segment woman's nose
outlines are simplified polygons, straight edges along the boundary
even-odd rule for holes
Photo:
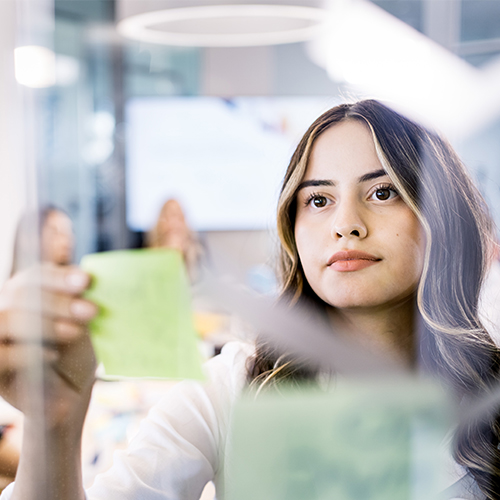
[[[334,239],[347,238],[365,238],[367,235],[367,227],[355,207],[350,204],[344,204],[340,203],[336,211],[332,227],[332,236]]]

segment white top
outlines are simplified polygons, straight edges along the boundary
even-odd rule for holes
[[[113,467],[107,472],[98,476],[94,484],[87,492],[87,500],[199,500],[205,484],[213,479],[219,498],[224,489],[224,460],[231,413],[235,401],[245,386],[248,357],[254,353],[254,345],[237,342],[233,342],[226,345],[220,354],[206,363],[207,382],[203,384],[192,382],[181,382],[171,389],[151,411],[141,425],[137,434],[132,440],[127,450],[115,452]],[[485,497],[480,493],[469,475],[465,475],[448,490],[442,500],[481,500]],[[0,500],[9,500],[12,490],[12,484],[1,495]]]

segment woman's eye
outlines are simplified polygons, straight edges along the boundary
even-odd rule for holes
[[[385,201],[393,198],[397,196],[398,194],[394,189],[387,187],[382,187],[380,188],[379,188],[375,191],[374,192],[372,196],[373,197],[380,201]]]
[[[327,205],[327,201],[326,197],[322,196],[313,196],[310,201],[315,207],[320,208],[321,208]]]

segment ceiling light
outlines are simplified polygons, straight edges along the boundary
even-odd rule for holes
[[[44,88],[49,87],[55,84],[56,78],[55,65],[56,65],[54,52],[45,47],[39,46],[25,46],[14,49],[15,73],[15,77],[18,83],[33,88]]]
[[[128,38],[150,43],[186,46],[211,47],[231,47],[269,45],[291,43],[309,40],[315,37],[321,28],[326,15],[324,9],[300,6],[278,5],[215,5],[209,6],[168,9],[140,14],[126,18],[118,23],[117,29],[120,34]]]

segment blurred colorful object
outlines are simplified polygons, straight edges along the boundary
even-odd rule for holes
[[[327,499],[356,500],[431,500],[443,487],[443,467],[445,460],[442,444],[448,429],[449,413],[442,392],[432,384],[408,380],[385,384],[378,379],[377,383],[339,381],[332,392],[318,389],[272,392],[253,399],[248,398],[241,401],[235,412],[232,454],[229,463],[227,499],[238,500],[261,498],[276,500],[320,500]]]
[[[195,329],[198,334],[203,338],[209,338],[212,334],[217,333],[229,327],[227,325],[229,318],[227,315],[218,314],[216,313],[196,311],[193,315],[193,320]]]
[[[99,253],[85,256],[82,261],[82,268],[93,276],[93,284],[85,297],[99,305],[100,313],[91,323],[91,335],[98,360],[103,363],[107,376],[182,378],[202,379],[201,358],[193,325],[190,301],[189,285],[181,254],[173,250],[154,249],[150,250],[130,250]]]

